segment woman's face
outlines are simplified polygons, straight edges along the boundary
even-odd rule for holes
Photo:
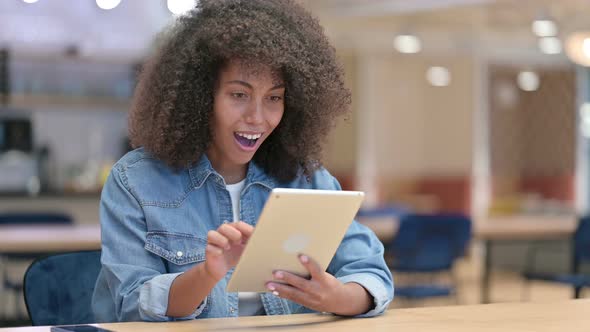
[[[214,96],[214,112],[211,125],[213,136],[213,141],[207,152],[208,156],[216,170],[225,176],[222,172],[238,169],[245,169],[246,164],[252,159],[256,151],[277,126],[281,120],[284,110],[284,99],[285,89],[283,80],[268,67],[259,66],[254,69],[244,66],[238,61],[231,61],[220,70],[217,86]]]

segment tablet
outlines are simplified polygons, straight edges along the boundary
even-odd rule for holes
[[[237,265],[227,286],[227,292],[267,292],[266,283],[271,280],[273,271],[280,270],[288,271],[304,276],[310,275],[298,259],[299,253],[304,253],[318,262],[324,271],[328,266],[361,204],[364,198],[364,193],[356,191],[342,191],[277,188],[273,189],[262,211],[254,231]]]

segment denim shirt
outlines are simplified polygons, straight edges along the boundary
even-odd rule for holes
[[[216,230],[223,222],[233,220],[231,201],[223,179],[212,167],[205,155],[193,166],[180,171],[174,171],[141,149],[130,152],[115,164],[103,189],[100,206],[102,238],[102,268],[96,283],[92,304],[96,322],[133,321],[168,321],[178,319],[166,316],[170,286],[177,276],[204,261],[208,230]],[[384,261],[382,244],[369,229],[353,221],[326,271],[344,283],[354,282],[363,286],[373,296],[374,306],[370,311],[359,316],[375,316],[385,311],[393,297],[393,278]],[[340,190],[340,184],[324,169],[317,170],[309,180],[303,175],[288,183],[279,183],[251,161],[247,173],[245,186],[240,195],[240,219],[255,226],[270,191],[275,187]],[[180,319],[234,317],[238,315],[238,294],[225,292],[226,286],[233,272],[232,268],[224,278],[217,283],[205,299],[191,315]],[[308,308],[265,292],[262,301],[266,314],[271,315],[311,312]]]

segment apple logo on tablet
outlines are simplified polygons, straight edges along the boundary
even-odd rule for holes
[[[285,252],[290,253],[298,254],[303,252],[308,245],[310,241],[310,237],[304,234],[296,234],[291,236],[283,242],[283,248]]]

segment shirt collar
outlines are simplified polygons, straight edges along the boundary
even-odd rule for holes
[[[189,173],[192,183],[195,188],[201,187],[206,179],[211,175],[216,176],[222,183],[222,177],[213,168],[207,156],[203,153],[200,159],[193,165],[189,169]],[[252,160],[249,164],[248,170],[246,176],[246,187],[250,184],[259,184],[273,190],[277,185],[276,180],[270,176],[259,166]]]

